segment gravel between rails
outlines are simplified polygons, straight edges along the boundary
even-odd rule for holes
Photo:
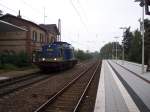
[[[78,112],[93,112],[94,110],[96,97],[97,93],[97,89],[99,84],[100,75],[101,67],[101,63],[103,62],[100,62],[100,65],[98,71],[96,73],[95,77],[93,79],[92,83],[91,83],[87,92],[84,97],[82,102],[81,103],[79,107]]]
[[[66,71],[60,72],[56,74],[51,76],[51,77],[46,80],[42,81],[31,86],[21,90],[13,93],[7,96],[0,98],[0,112],[32,112],[43,103],[56,92],[64,86],[68,80],[70,80],[74,78],[73,74],[83,71],[83,70],[85,67],[84,65],[80,64],[71,69]],[[90,63],[87,64],[90,65]]]

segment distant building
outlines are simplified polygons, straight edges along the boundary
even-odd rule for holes
[[[37,25],[36,23],[26,20],[22,18],[21,17],[20,12],[18,16],[16,16],[9,14],[4,15],[0,17],[0,20],[2,20],[4,21],[20,27],[24,29],[26,29],[26,31],[8,31],[10,30],[3,32],[2,30],[0,33],[0,52],[12,52],[17,53],[22,52],[22,51],[27,53],[31,58],[31,60],[34,56],[36,52],[41,50],[41,46],[44,44],[49,43],[56,41],[57,41],[57,37],[59,34],[59,32],[56,25],[52,24],[53,25]]]

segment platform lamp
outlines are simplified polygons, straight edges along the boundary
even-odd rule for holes
[[[120,37],[114,37],[116,40],[116,60],[118,59],[117,56],[118,58],[117,53],[117,39]]]
[[[145,10],[144,9],[145,9],[145,6],[148,7],[148,4],[146,4],[147,3],[147,1],[149,1],[149,0],[135,0],[135,2],[140,2],[140,4],[139,5],[142,7],[142,21],[140,21],[140,27],[142,27],[140,28],[141,34],[142,34],[142,68],[141,68],[142,73],[144,73],[144,32],[146,32],[144,31],[144,13],[145,13]],[[146,10],[147,12],[148,10]],[[145,4],[146,4],[146,5]]]
[[[125,57],[124,54],[124,41],[123,39],[122,45],[122,64],[124,64]],[[125,27],[121,27],[119,28],[123,30],[123,38],[124,38],[125,29],[126,30],[129,28]]]

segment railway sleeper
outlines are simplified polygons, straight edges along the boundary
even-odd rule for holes
[[[51,106],[47,108],[45,112],[52,112],[50,111],[55,112],[72,112],[73,109],[72,106]]]
[[[75,96],[71,97],[64,97],[58,98],[58,100],[63,101],[71,101],[71,102],[76,100],[80,97],[78,96]]]
[[[51,106],[54,106],[59,107],[60,106],[69,107],[73,106],[73,102],[69,103],[71,102],[64,102],[60,101],[59,103],[59,101],[55,103]]]
[[[70,93],[63,95],[62,96],[62,97],[67,98],[71,98],[75,97],[80,96],[81,93],[77,92],[79,93]]]

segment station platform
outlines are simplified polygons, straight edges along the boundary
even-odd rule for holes
[[[124,62],[122,66],[121,65],[122,61],[120,60],[117,61],[117,62],[114,60],[103,60],[102,65],[99,84],[97,95],[94,112],[150,112],[150,85],[149,80],[150,74],[148,73],[146,73],[142,74],[139,68],[141,68],[141,65],[130,63],[132,62]],[[146,80],[144,80],[141,77],[142,77],[147,78]],[[137,75],[142,76],[140,77],[139,78]],[[148,75],[146,77],[143,75]],[[134,74],[137,73],[136,75]]]
[[[147,66],[148,65],[144,65],[144,73],[142,73],[142,65],[137,63],[127,61],[119,60],[114,60],[112,61],[120,65],[133,72],[141,76],[142,77],[148,79],[146,80],[150,80],[150,72],[146,72]]]

